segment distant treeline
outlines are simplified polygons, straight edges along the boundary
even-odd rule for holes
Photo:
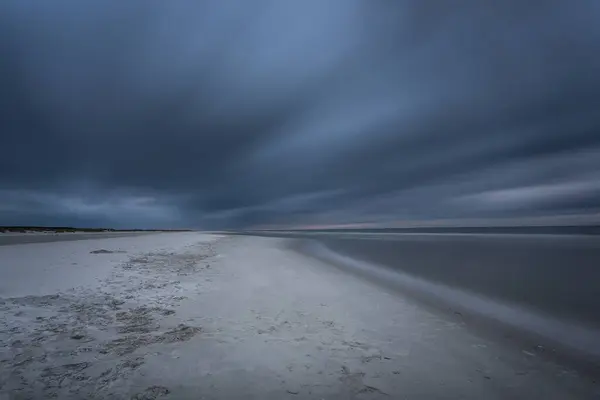
[[[36,226],[0,226],[0,231],[20,233],[33,232],[54,232],[58,233],[77,232],[158,232],[162,231],[177,232],[191,231],[188,229],[124,229],[102,228],[86,228],[64,227]]]

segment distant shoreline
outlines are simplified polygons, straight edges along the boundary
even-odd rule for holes
[[[333,229],[305,230],[298,230],[295,232],[315,232],[338,233],[431,233],[480,234],[549,234],[570,235],[574,234],[581,235],[600,235],[600,225],[572,225],[570,226],[475,226],[471,227],[467,226],[461,227],[421,227],[399,228],[393,228]]]
[[[189,229],[125,229],[103,228],[87,228],[65,227],[39,226],[0,226],[0,233],[91,233],[114,232],[169,232],[181,232],[192,231]]]
[[[303,236],[315,234],[332,234],[347,235],[364,234],[369,235],[418,234],[426,234],[485,235],[572,235],[600,236],[600,225],[586,225],[544,226],[528,225],[526,226],[467,226],[423,227],[385,228],[351,228],[295,229],[273,229],[251,230],[222,231],[225,233],[232,234],[254,234],[271,236],[272,235],[299,235]]]

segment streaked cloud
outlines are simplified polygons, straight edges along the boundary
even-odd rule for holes
[[[491,4],[474,1],[432,6],[424,1],[376,2],[345,0],[291,2],[268,0],[222,2],[212,1],[71,1],[6,0],[0,5],[0,147],[5,151],[0,158],[0,223],[27,223],[213,227],[317,225],[420,220],[515,217],[597,213],[600,136],[600,51],[599,7],[597,1],[526,3],[514,0]]]

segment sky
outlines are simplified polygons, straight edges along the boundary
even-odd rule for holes
[[[0,225],[53,225],[110,227],[230,229],[256,227],[291,227],[372,224],[386,226],[403,221],[493,219],[596,214],[600,211],[600,2],[595,0],[495,1],[235,0],[228,1],[90,0],[2,0],[0,10]]]

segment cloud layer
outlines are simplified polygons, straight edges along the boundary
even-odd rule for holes
[[[600,50],[600,7],[596,1],[527,3],[512,0],[490,4],[474,1],[432,5],[422,1],[366,2],[356,0],[238,1],[60,1],[8,0],[0,3],[0,224],[37,224],[207,228],[333,224],[362,222],[391,223],[397,220],[578,214],[600,212]]]

